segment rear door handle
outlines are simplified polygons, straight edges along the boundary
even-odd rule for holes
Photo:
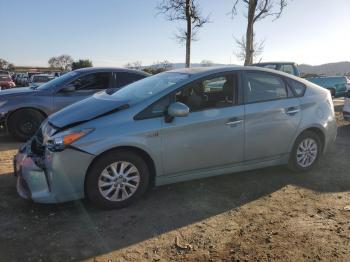
[[[230,118],[228,121],[227,123],[226,121],[226,125],[235,125],[239,124],[243,122],[243,119],[242,119],[235,117],[234,118]]]
[[[298,113],[299,111],[300,113],[300,109],[297,107],[290,107],[286,109],[285,108],[285,113],[288,115],[294,115]]]

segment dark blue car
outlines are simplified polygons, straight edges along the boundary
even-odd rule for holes
[[[8,132],[19,141],[25,141],[33,135],[40,125],[43,120],[49,115],[69,105],[86,98],[97,92],[107,89],[116,90],[126,85],[144,78],[149,74],[140,71],[118,68],[92,68],[79,69],[65,74],[38,87],[26,87],[0,91],[0,126],[7,128]]]

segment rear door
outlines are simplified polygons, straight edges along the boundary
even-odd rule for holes
[[[112,74],[111,72],[97,72],[95,73],[91,73],[81,76],[74,80],[66,84],[55,94],[54,99],[54,111],[57,111],[64,107],[93,95],[94,93],[113,87]],[[73,85],[75,88],[75,90],[70,92],[64,91],[64,87],[69,85]]]
[[[284,154],[288,153],[290,144],[296,133],[301,117],[299,100],[293,95],[284,79],[280,75],[257,71],[246,71],[244,75],[244,90],[245,112],[245,160],[253,160],[277,158]]]

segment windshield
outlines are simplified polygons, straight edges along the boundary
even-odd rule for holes
[[[67,73],[60,77],[54,79],[38,87],[37,89],[40,90],[54,88],[52,87],[58,86],[64,83],[68,80],[78,75],[78,73],[74,71]]]
[[[132,103],[136,103],[143,100],[155,95],[166,89],[187,79],[191,76],[185,73],[169,72],[164,72],[166,73],[161,73],[138,81],[128,85],[125,87],[110,95],[114,98],[120,100],[126,100]]]

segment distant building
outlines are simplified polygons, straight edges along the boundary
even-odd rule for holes
[[[46,67],[41,67],[23,66],[14,66],[13,69],[13,71],[17,73],[26,72],[36,72],[49,73],[60,72],[63,71],[58,68]]]

